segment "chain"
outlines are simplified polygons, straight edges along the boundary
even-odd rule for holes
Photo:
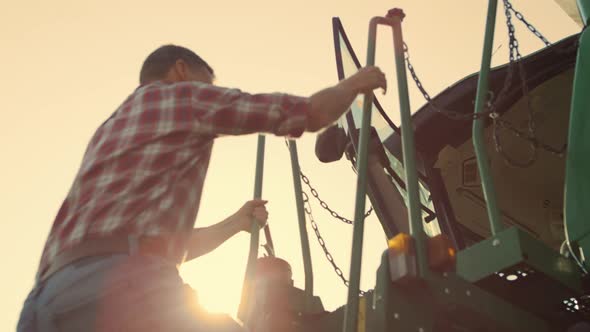
[[[509,0],[503,0],[505,14],[509,40],[509,69],[503,87],[495,103],[491,108],[493,112],[493,140],[497,152],[501,154],[505,161],[510,165],[515,167],[524,168],[531,166],[537,159],[539,147],[551,153],[562,157],[566,149],[565,144],[560,150],[540,142],[536,137],[536,131],[535,112],[529,96],[529,90],[526,81],[526,73],[522,61],[522,56],[519,50],[519,44],[515,34],[516,30],[512,22],[512,16],[511,12],[514,12],[516,17],[520,20],[537,36],[547,45],[550,45],[547,39],[540,34],[530,23],[528,23],[522,14],[513,8]],[[512,83],[515,66],[517,68],[521,84],[521,91],[526,103],[528,112],[527,133],[519,131],[506,121],[500,120],[498,115],[495,111],[495,106],[498,105],[500,100],[504,99]],[[526,161],[517,161],[507,155],[500,141],[499,130],[501,128],[507,130],[516,136],[529,142],[530,148],[530,154]]]
[[[526,20],[522,13],[516,10],[509,1],[505,1],[504,5],[505,5],[506,10],[512,11],[517,19],[524,23],[527,28],[537,37],[547,46],[550,46],[551,44],[535,27]]]
[[[532,138],[528,136],[524,133],[514,128],[513,125],[506,121],[497,118],[497,125],[503,129],[509,131],[514,135],[524,140],[533,141],[540,147],[544,150],[548,151],[559,156],[563,156],[566,149],[565,145],[558,149],[555,148]]]
[[[342,216],[335,211],[331,209],[325,201],[320,198],[319,194],[316,189],[312,186],[308,177],[299,169],[299,172],[301,179],[306,185],[309,189],[312,195],[319,203],[322,208],[329,212],[332,217],[339,220],[344,223],[349,224],[353,224],[354,222]],[[364,214],[364,218],[370,216],[373,211],[373,209],[371,206],[368,211]],[[288,147],[289,145],[288,140],[285,140]]]
[[[515,160],[506,153],[500,141],[499,130],[499,114],[495,111],[498,104],[505,99],[512,85],[515,71],[515,67],[517,67],[518,72],[521,83],[521,90],[526,102],[528,112],[527,133],[519,133],[518,137],[526,137],[535,138],[535,128],[536,130],[534,112],[530,101],[528,87],[526,84],[526,73],[521,60],[522,56],[519,50],[519,44],[515,34],[516,30],[512,22],[511,5],[508,0],[503,0],[505,17],[506,17],[506,24],[508,32],[509,60],[509,66],[507,75],[505,78],[502,90],[500,92],[496,101],[490,108],[494,115],[492,116],[493,124],[493,139],[496,151],[500,154],[509,165],[522,168],[529,167],[536,161],[538,153],[537,146],[533,141],[529,140],[530,150],[530,155],[524,162]],[[503,120],[503,128],[512,128],[511,132],[517,129]]]
[[[529,95],[529,91],[526,81],[526,74],[521,59],[522,57],[519,50],[519,44],[516,38],[514,25],[512,23],[512,12],[521,21],[525,24],[530,31],[548,46],[551,44],[538,30],[527,21],[521,13],[514,9],[509,0],[503,0],[504,5],[509,38],[509,65],[507,74],[505,78],[503,86],[497,97],[493,98],[493,95],[490,90],[490,99],[486,102],[487,110],[478,113],[470,114],[466,114],[440,108],[435,104],[418,77],[414,68],[410,61],[408,46],[404,42],[404,51],[407,67],[417,87],[431,108],[453,120],[474,120],[489,116],[493,122],[493,138],[496,151],[501,154],[505,161],[512,166],[524,168],[530,166],[536,161],[538,147],[562,158],[566,150],[567,146],[565,145],[558,149],[539,141],[536,137],[536,130],[534,112]],[[523,96],[526,100],[529,118],[527,132],[523,132],[517,129],[507,121],[500,119],[500,115],[496,112],[496,108],[506,97],[511,88],[515,70],[518,70],[521,83],[521,88]],[[500,129],[505,130],[522,139],[528,142],[531,148],[531,152],[529,158],[524,162],[518,162],[509,157],[504,150],[499,137]],[[492,104],[492,97],[495,101]]]
[[[432,99],[429,94],[424,87],[415,70],[415,69],[411,63],[409,49],[406,43],[404,41],[403,48],[404,54],[407,67],[413,80],[427,102],[429,106],[433,108],[437,112],[453,120],[473,120],[489,116],[493,111],[486,111],[478,113],[471,113],[467,114],[445,109],[440,108]]]
[[[336,263],[333,257],[327,248],[325,241],[321,235],[316,222],[313,216],[311,205],[309,201],[309,197],[306,192],[302,191],[301,193],[303,197],[304,207],[305,212],[308,216],[313,230],[316,236],[317,240],[323,251],[328,261],[332,266],[337,276],[341,279],[345,286],[349,287],[349,282],[344,275],[343,271],[341,269]],[[363,296],[367,293],[359,289],[359,295]]]
[[[349,286],[349,282],[344,275],[344,273],[336,263],[332,255],[329,251],[323,238],[320,232],[317,224],[313,216],[311,205],[309,198],[306,192],[302,190],[301,195],[303,196],[304,210],[309,219],[310,223],[315,234],[318,242],[322,249],[328,261],[332,266],[336,274],[342,281],[347,288]],[[316,189],[312,186],[308,177],[299,169],[299,172],[301,179],[308,187],[311,193],[318,201],[322,208],[330,212],[333,217],[347,224],[353,224],[353,221],[341,216],[329,207],[327,203],[320,198]],[[365,214],[365,219],[372,213],[373,209],[372,206]],[[359,289],[359,296],[365,296],[366,292]],[[289,146],[289,142],[286,138],[285,142],[288,148]]]
[[[309,178],[300,171],[301,180],[307,185],[313,197],[317,199],[321,207],[328,211],[331,215],[333,217],[347,224],[353,224],[353,221],[346,218],[340,215],[329,207],[327,203],[320,198],[318,193],[316,189],[311,185]],[[370,216],[373,211],[373,209],[371,206],[368,211],[364,214],[364,218]]]

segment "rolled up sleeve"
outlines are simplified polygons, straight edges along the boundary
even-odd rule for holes
[[[310,104],[309,98],[280,93],[258,94],[249,94],[236,89],[223,88],[197,82],[183,82],[174,84],[174,112],[180,112],[185,114],[177,118],[188,120],[195,133],[205,135],[241,135],[255,133],[271,133],[278,136],[300,137],[306,128]],[[190,112],[190,116],[186,116],[186,112]]]

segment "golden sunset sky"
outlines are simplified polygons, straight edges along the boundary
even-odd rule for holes
[[[209,62],[216,72],[217,85],[240,88],[249,92],[286,92],[305,96],[337,82],[331,23],[332,16],[340,16],[360,60],[364,63],[369,19],[395,7],[403,8],[407,15],[403,24],[404,36],[411,50],[413,62],[432,96],[479,68],[487,2],[482,0],[439,1],[435,0],[364,1],[338,0],[167,1],[105,0],[4,1],[0,10],[0,74],[0,101],[2,108],[0,127],[0,209],[2,273],[0,288],[0,331],[14,331],[23,300],[32,287],[41,251],[53,219],[75,176],[87,143],[94,131],[137,86],[140,67],[146,55],[162,44],[173,43],[191,48]],[[203,226],[221,221],[253,196],[256,135],[240,137],[225,137],[216,141],[196,225]],[[303,273],[289,155],[282,138],[268,137],[267,144],[263,197],[269,200],[269,220],[278,256],[291,262],[296,286],[303,287]],[[198,291],[201,302],[209,310],[234,315],[238,304],[248,250],[248,235],[244,233],[233,238],[212,254],[185,265],[181,272],[186,281]],[[327,202],[340,213],[352,219],[354,208],[355,175],[347,161],[322,165],[314,155],[315,134],[306,134],[298,141],[301,166]],[[556,41],[581,30],[551,0],[514,0],[513,4],[551,41]],[[332,310],[345,303],[347,291],[329,265],[309,227],[315,278],[315,294],[321,296],[326,309]],[[348,277],[352,228],[333,219],[314,202],[315,215],[323,235],[336,260]],[[373,288],[380,254],[386,245],[383,232],[374,216],[367,220],[361,289]],[[393,68],[391,33],[386,30],[378,45],[377,62],[388,74],[390,93],[380,98],[391,117],[398,120],[395,75]],[[492,61],[497,65],[507,62],[507,37],[502,8],[499,4],[495,47],[500,47]],[[527,54],[544,46],[521,24],[515,22],[523,54]],[[425,101],[410,83],[412,110],[418,109]]]

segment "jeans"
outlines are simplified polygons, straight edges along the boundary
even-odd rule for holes
[[[198,306],[194,291],[182,281],[175,266],[158,257],[120,254],[107,256],[91,257],[80,260],[65,267],[34,287],[25,301],[17,328],[17,332],[27,332],[114,331],[218,331],[223,332],[244,330],[228,316],[213,316],[206,313]]]

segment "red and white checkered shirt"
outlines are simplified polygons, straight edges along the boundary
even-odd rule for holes
[[[223,135],[236,135],[264,132],[282,136],[299,137],[305,129],[310,99],[283,94],[248,94],[235,89],[228,89],[197,82],[183,82],[171,84],[156,82],[139,88],[129,96],[110,118],[99,127],[89,143],[77,176],[54,221],[42,255],[39,270],[39,276],[49,267],[56,255],[86,239],[103,237],[113,234],[139,235],[144,236],[171,235],[192,228],[197,214],[204,180],[207,170],[214,138]]]

